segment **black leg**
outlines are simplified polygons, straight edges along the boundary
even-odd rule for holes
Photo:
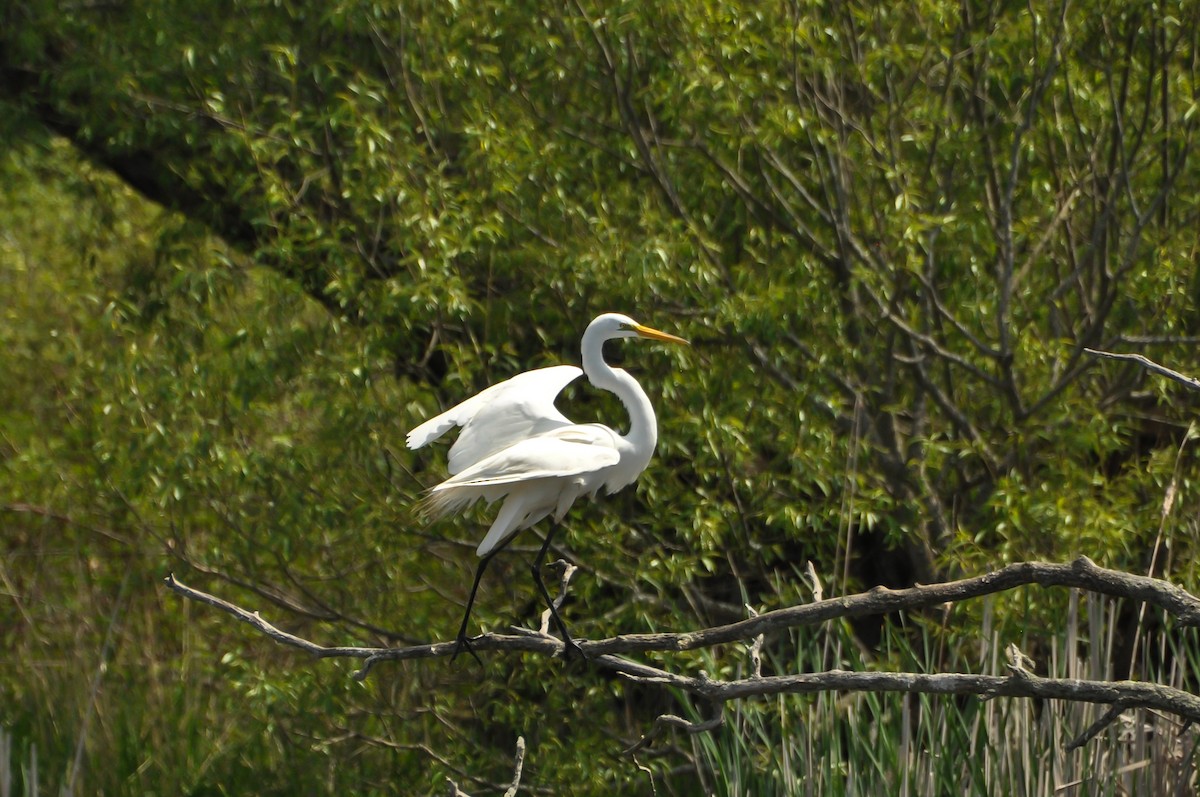
[[[550,546],[553,536],[558,528],[557,523],[552,523],[532,567],[532,576],[550,612],[552,617],[562,636],[564,644],[564,658],[570,659],[574,654],[585,659],[582,651],[571,637],[564,622],[561,618],[547,589],[542,578],[541,569]]]
[[[476,570],[474,580],[468,599],[462,622],[456,640],[455,649],[451,657],[452,663],[464,649],[482,666],[482,663],[470,645],[467,632],[471,612],[476,595],[483,573],[491,559],[500,548],[481,558]]]

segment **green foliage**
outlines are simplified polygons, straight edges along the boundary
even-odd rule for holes
[[[1083,346],[1135,349],[1189,371],[1197,327],[1194,39],[1198,8],[1188,3],[1003,7],[920,4],[588,3],[150,2],[75,5],[19,0],[0,12],[0,481],[0,641],[0,724],[42,752],[42,783],[108,793],[285,793],[299,778],[319,791],[440,791],[444,776],[506,782],[516,735],[527,736],[529,789],[648,792],[647,774],[613,752],[669,705],[553,663],[487,659],[485,667],[383,666],[361,687],[338,665],[304,662],[165,594],[156,582],[172,569],[321,642],[382,644],[445,638],[454,632],[484,514],[427,530],[411,512],[416,495],[440,475],[441,452],[405,452],[402,433],[435,410],[522,369],[575,359],[581,328],[597,311],[620,310],[693,339],[691,351],[611,349],[646,385],[660,414],[660,451],[637,488],[573,512],[563,547],[581,565],[566,612],[582,636],[692,626],[757,603],[796,600],[796,565],[812,559],[840,593],[867,583],[905,584],[1020,559],[1088,555],[1108,566],[1159,570],[1196,585],[1194,405],[1180,387],[1086,357]],[[475,618],[482,628],[529,622],[538,609],[524,572],[532,536],[488,572]],[[570,416],[621,425],[621,407],[581,385],[563,403]],[[1062,607],[1036,597],[996,605],[1007,621],[1053,625]],[[666,777],[676,760],[653,771],[656,786],[687,793],[701,775]],[[903,759],[894,749],[872,765],[882,775]],[[83,772],[70,771],[79,738],[86,752]],[[116,643],[101,661],[112,616]]]

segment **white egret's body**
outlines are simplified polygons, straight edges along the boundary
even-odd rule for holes
[[[409,448],[420,448],[456,426],[463,429],[449,452],[448,469],[451,476],[431,490],[423,502],[431,518],[463,510],[481,498],[490,503],[505,500],[477,551],[481,560],[471,598],[487,561],[519,531],[549,516],[559,523],[578,497],[595,495],[602,487],[610,494],[634,482],[650,461],[657,442],[657,426],[652,404],[635,379],[624,370],[610,367],[603,359],[603,342],[617,338],[640,337],[684,344],[683,339],[640,325],[627,316],[609,313],[599,316],[587,327],[582,340],[583,367],[557,366],[530,371],[493,386],[413,429],[406,438]],[[616,394],[630,414],[630,428],[624,436],[601,424],[574,424],[553,406],[558,393],[582,373],[593,385]],[[465,645],[466,618],[458,642]],[[538,569],[534,575],[545,596]],[[549,544],[549,534],[536,567]]]

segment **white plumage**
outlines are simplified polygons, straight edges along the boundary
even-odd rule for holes
[[[505,500],[476,552],[481,560],[458,639],[459,650],[467,646],[465,632],[474,595],[486,563],[518,532],[551,515],[557,524],[580,496],[594,496],[602,487],[610,494],[634,482],[650,461],[657,441],[656,418],[650,401],[635,379],[624,370],[611,368],[603,359],[603,342],[619,338],[638,337],[685,344],[683,339],[641,325],[625,315],[610,313],[596,317],[585,331],[582,342],[583,367],[555,366],[527,372],[490,387],[411,430],[406,445],[415,450],[458,426],[462,429],[448,456],[449,478],[431,489],[422,504],[432,519],[463,510],[481,498],[489,503]],[[617,395],[630,414],[630,431],[623,436],[603,424],[574,424],[553,406],[558,393],[582,373],[594,384]],[[538,571],[551,537],[549,533],[533,571],[543,596],[549,599]],[[566,642],[571,641],[560,621]]]
[[[554,406],[555,397],[572,381],[584,372],[578,367],[565,365],[538,369],[520,374],[488,388],[413,429],[407,436],[407,444],[410,449],[422,447],[456,426],[463,427],[448,456],[448,473],[455,474],[486,457],[516,442],[570,423]]]

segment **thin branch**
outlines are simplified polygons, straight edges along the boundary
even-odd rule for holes
[[[759,634],[754,638],[749,651],[752,669],[752,677],[758,678],[762,676],[762,656],[761,652],[765,639],[765,635]],[[751,616],[758,616],[757,611],[747,604],[746,609]]]
[[[713,702],[714,715],[708,719],[698,722],[692,722],[676,715],[670,714],[662,714],[656,718],[649,731],[636,743],[625,750],[624,754],[631,755],[645,748],[669,728],[675,728],[694,734],[709,732],[718,728],[724,724],[724,717],[723,704],[719,702]]]
[[[133,546],[132,541],[108,529],[80,521],[74,517],[54,509],[22,502],[18,502],[0,505],[0,512],[30,514],[54,520],[62,524],[77,526],[126,546]]]
[[[516,745],[516,752],[514,758],[514,775],[510,784],[503,793],[502,797],[515,797],[520,787],[526,748],[524,737],[518,737]],[[472,797],[469,793],[464,792],[453,779],[447,777],[447,781],[450,788],[451,797]]]
[[[1082,747],[1120,716],[1128,707],[1123,701],[1116,701],[1082,733],[1066,745],[1065,749],[1069,752]]]
[[[562,606],[568,594],[570,581],[577,570],[577,566],[568,562],[563,558],[551,563],[551,566],[560,566],[563,572],[560,578],[560,589],[558,597],[553,601],[554,611],[558,611]],[[552,613],[548,607],[541,615],[540,633],[546,636],[550,635],[549,629]]]
[[[350,742],[360,742],[397,751],[416,752],[437,763],[460,778],[467,779],[491,791],[499,791],[500,785],[471,773],[438,753],[425,743],[403,743],[353,730],[347,730],[339,736],[323,739],[311,738],[315,742],[339,744]]]
[[[514,758],[514,773],[513,778],[509,787],[504,793],[503,797],[515,797],[519,789],[521,780],[526,748],[524,737],[520,736],[517,740],[516,747],[516,752]]]
[[[323,623],[339,623],[355,627],[388,640],[412,643],[413,639],[398,632],[377,626],[341,613],[316,598],[315,594],[303,586],[290,572],[286,573],[290,581],[305,593],[315,606],[307,606],[288,594],[282,587],[266,582],[256,583],[207,565],[190,557],[176,546],[171,545],[169,550],[190,568],[202,574],[214,577],[252,593],[291,613]]]
[[[1001,380],[980,368],[963,356],[947,348],[935,338],[918,330],[894,312],[882,296],[864,281],[861,286],[876,306],[878,313],[888,322],[908,338],[934,355],[960,368],[985,383],[999,390],[1005,388]]]
[[[251,612],[217,597],[189,587],[178,581],[171,574],[166,577],[165,582],[170,589],[192,600],[207,604],[230,614],[281,644],[299,648],[319,658],[368,658],[382,649],[376,648],[352,647],[325,647],[284,631],[264,620],[257,611]],[[442,643],[441,647],[447,647],[447,653],[454,643]],[[440,647],[436,645],[420,647]]]
[[[1085,348],[1084,351],[1094,356],[1110,359],[1134,362],[1153,372],[1166,376],[1194,390],[1200,391],[1200,379],[1189,376],[1159,364],[1140,354],[1134,353],[1116,353],[1100,350]]]

